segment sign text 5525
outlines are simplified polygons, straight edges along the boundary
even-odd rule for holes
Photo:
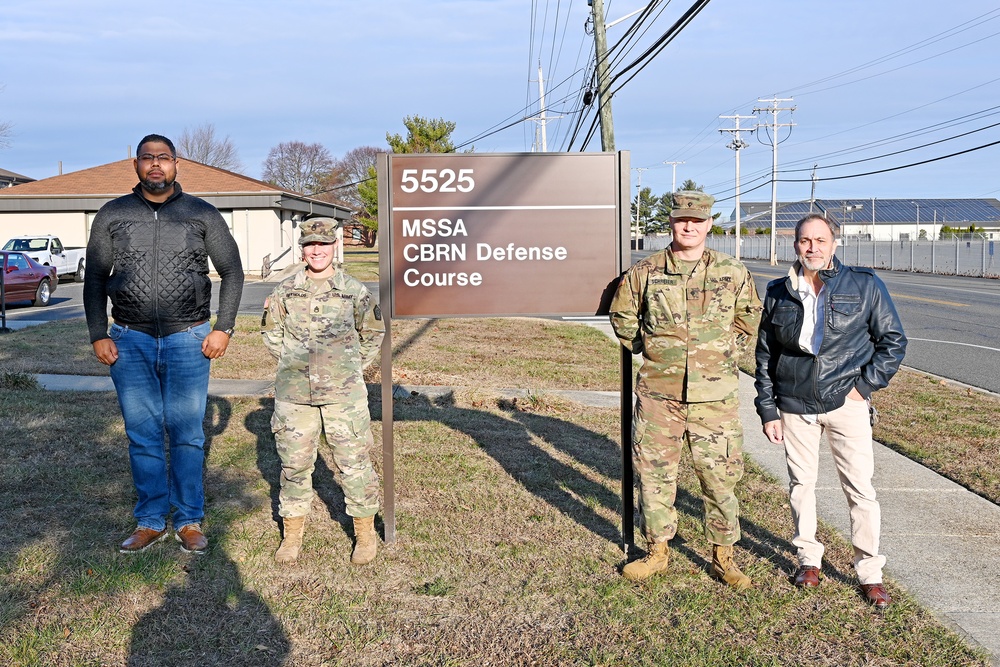
[[[472,191],[476,185],[473,176],[473,169],[459,169],[457,173],[451,169],[402,169],[400,190],[405,193],[413,193],[419,190],[428,193],[453,193],[458,192],[467,193]]]

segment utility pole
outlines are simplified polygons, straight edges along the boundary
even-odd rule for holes
[[[815,200],[816,185],[817,181],[817,175],[816,171],[818,167],[818,164],[814,164],[811,177],[811,184],[810,207],[810,213],[812,213],[814,208]]]
[[[596,73],[598,82],[598,111],[600,119],[602,150],[606,152],[611,152],[615,151],[615,145],[609,84],[609,74],[608,70],[606,28],[604,20],[604,0],[592,0],[592,13],[594,24]]]
[[[733,139],[726,147],[735,151],[735,214],[736,218],[735,233],[735,259],[740,260],[741,224],[740,193],[740,150],[749,146],[740,136],[741,131],[753,133],[755,129],[740,128],[740,119],[752,120],[753,116],[745,116],[735,115],[733,116],[719,116],[723,119],[733,119],[735,124],[735,128],[723,128],[718,131],[732,133]]]
[[[648,167],[635,167],[634,170],[637,171],[637,185],[636,208],[636,228],[635,233],[636,243],[636,247],[638,250],[638,241],[640,234],[640,225],[641,207],[642,203],[641,196],[642,191],[641,182],[642,172],[649,169]]]
[[[663,164],[668,165],[672,165],[672,181],[671,194],[676,192],[676,168],[678,164],[685,164],[685,161],[664,161]]]
[[[795,123],[778,123],[778,115],[780,111],[794,111],[796,107],[779,107],[779,102],[792,102],[792,98],[775,98],[769,100],[758,98],[759,103],[769,103],[771,107],[757,107],[752,111],[756,114],[765,112],[770,113],[772,117],[770,125],[771,129],[771,141],[773,157],[772,166],[771,230],[770,249],[770,265],[776,265],[776,219],[777,197],[777,168],[778,162],[777,149],[779,143],[777,136],[779,127],[792,127]],[[767,127],[767,123],[759,123],[757,127]]]
[[[536,129],[536,138],[533,147],[533,152],[547,152],[546,125],[548,121],[564,117],[562,116],[547,116],[544,87],[543,73],[541,63],[539,60],[538,71],[539,102],[540,108],[539,115],[531,119],[535,121],[538,125]]]
[[[536,148],[540,147],[541,152],[547,152],[545,105],[543,75],[541,63],[539,60],[538,69],[538,80],[540,113],[537,120],[538,124],[538,133],[536,136]],[[540,141],[538,138],[540,135]]]

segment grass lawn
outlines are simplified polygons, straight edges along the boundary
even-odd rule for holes
[[[744,594],[728,590],[707,576],[710,548],[700,533],[700,496],[691,473],[683,474],[678,499],[681,521],[669,574],[637,586],[620,577],[617,417],[617,411],[586,408],[547,397],[524,411],[479,389],[436,401],[412,399],[396,403],[397,538],[369,567],[350,566],[350,525],[327,458],[317,462],[317,489],[302,558],[295,566],[278,568],[271,559],[279,540],[275,512],[278,466],[268,425],[272,406],[270,399],[211,399],[206,423],[209,442],[206,482],[210,551],[204,556],[186,555],[170,540],[137,555],[121,556],[115,548],[131,529],[133,496],[120,417],[107,407],[108,395],[52,393],[28,389],[0,393],[0,441],[7,443],[0,467],[5,531],[0,532],[0,665],[704,665],[988,665],[890,581],[895,604],[883,615],[873,613],[856,592],[848,545],[824,528],[830,567],[825,584],[814,592],[799,591],[788,581],[795,564],[789,538],[785,492],[752,465],[741,487],[744,536],[737,557],[756,585]]]
[[[685,461],[677,500],[681,523],[669,574],[637,586],[621,578],[618,411],[585,407],[543,394],[547,388],[617,389],[617,347],[601,333],[581,325],[517,319],[394,322],[394,374],[408,384],[460,384],[472,388],[441,399],[412,398],[395,403],[397,541],[366,567],[350,566],[351,530],[328,458],[317,462],[316,489],[303,556],[295,566],[277,568],[271,559],[279,539],[275,507],[279,468],[269,424],[271,399],[210,399],[205,429],[209,442],[206,475],[208,554],[186,556],[172,540],[130,557],[117,554],[117,545],[131,531],[134,499],[120,414],[110,394],[43,392],[18,379],[41,368],[95,365],[82,322],[51,324],[6,335],[0,348],[0,480],[0,645],[0,664],[21,665],[717,665],[989,665],[890,581],[894,603],[884,615],[874,613],[857,593],[848,545],[826,526],[821,531],[830,566],[823,587],[801,592],[788,581],[795,568],[786,492],[751,463],[740,487],[744,533],[736,558],[755,583],[746,593],[730,591],[707,576],[710,548],[700,533],[701,495]],[[936,392],[956,389],[917,377],[917,390],[903,386],[896,399],[879,394],[884,426],[896,423],[901,440],[926,430],[930,447]],[[274,366],[250,333],[238,337],[214,372],[221,377],[270,377]],[[522,387],[542,392],[531,402],[497,400],[495,387]],[[992,397],[966,395],[971,423],[977,401]],[[371,406],[376,421],[382,410],[376,392]],[[984,437],[970,426],[955,437]],[[919,400],[928,414],[901,402]]]

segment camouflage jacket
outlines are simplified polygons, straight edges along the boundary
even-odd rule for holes
[[[304,269],[278,284],[266,302],[261,324],[264,343],[278,362],[275,390],[276,399],[295,403],[317,405],[359,399],[367,395],[362,370],[377,356],[384,333],[384,327],[378,307],[368,289],[360,282],[338,268],[334,275],[323,281],[313,281],[306,276]]]
[[[754,336],[760,319],[761,305],[752,277],[744,265],[728,255],[706,249],[688,276],[669,248],[639,261],[623,275],[610,307],[611,323],[621,343],[634,354],[640,354],[644,357],[635,391],[641,394],[688,402],[718,401],[734,397],[738,394],[737,341],[744,346]]]

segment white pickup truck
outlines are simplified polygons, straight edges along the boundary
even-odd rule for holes
[[[81,247],[64,247],[58,237],[50,235],[26,235],[12,238],[3,246],[3,250],[9,250],[23,252],[40,264],[48,266],[55,266],[58,276],[70,275],[78,282],[83,282],[85,271],[85,259],[86,249]]]

